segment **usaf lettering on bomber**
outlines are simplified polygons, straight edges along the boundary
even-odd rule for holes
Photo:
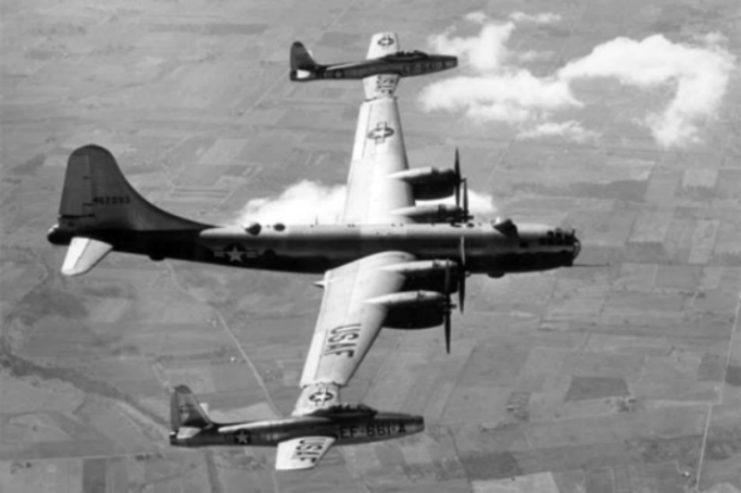
[[[364,97],[359,112],[349,172],[346,201],[340,223],[328,225],[273,223],[222,227],[178,217],[151,204],[131,187],[108,150],[91,144],[74,151],[69,158],[57,224],[47,233],[50,243],[68,246],[61,273],[72,276],[87,273],[111,251],[145,255],[156,261],[167,258],[251,269],[322,274],[323,298],[300,381],[301,391],[291,417],[282,420],[224,426],[214,424],[193,405],[174,414],[172,443],[179,445],[237,444],[244,445],[278,444],[276,468],[311,468],[333,443],[387,439],[422,430],[422,418],[354,410],[355,421],[349,421],[347,408],[339,414],[340,391],[351,379],[383,327],[391,329],[420,329],[442,326],[446,351],[451,349],[451,315],[457,293],[457,307],[463,312],[467,276],[480,273],[496,278],[509,273],[529,272],[572,266],[581,246],[573,230],[501,220],[475,223],[469,212],[467,180],[462,177],[457,148],[452,168],[408,167],[395,92],[400,77],[451,68],[457,64],[455,57],[401,52],[397,35],[386,31],[373,35],[365,62],[318,67],[299,43],[291,48],[291,76],[305,81],[341,72],[343,78],[363,78]],[[420,203],[455,196],[454,205]],[[182,388],[175,398],[194,402]]]

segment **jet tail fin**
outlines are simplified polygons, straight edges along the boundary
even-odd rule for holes
[[[311,54],[301,42],[297,41],[292,44],[290,51],[290,79],[295,81],[298,80],[305,80],[313,78],[314,71],[320,66],[314,59]]]
[[[171,426],[173,431],[177,431],[181,427],[206,428],[214,424],[204,409],[196,399],[190,388],[184,385],[178,385],[175,389],[171,397]]]
[[[71,276],[80,275],[89,271],[109,253],[113,247],[111,244],[88,238],[78,236],[73,238],[68,249],[61,271],[64,275]]]

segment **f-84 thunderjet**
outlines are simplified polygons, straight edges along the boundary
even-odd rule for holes
[[[333,445],[352,445],[386,440],[403,437],[423,431],[425,422],[422,416],[379,412],[361,404],[355,406],[337,405],[317,410],[308,415],[294,416],[271,420],[220,424],[213,422],[187,386],[179,385],[171,397],[171,424],[170,443],[175,446],[190,447],[215,446],[277,446],[276,469],[281,470],[307,469],[313,467]]]
[[[427,74],[450,69],[457,66],[457,57],[446,55],[428,54],[417,50],[409,52],[399,50],[398,41],[395,35],[384,33],[374,39],[375,45],[371,44],[371,49],[366,60],[358,62],[351,62],[335,63],[326,65],[317,63],[311,54],[300,41],[293,42],[290,52],[290,79],[294,81],[307,81],[321,79],[363,79],[380,74],[407,77]]]
[[[93,144],[74,151],[69,158],[57,224],[47,233],[50,243],[69,246],[61,271],[66,275],[78,275],[89,271],[111,251],[148,255],[152,260],[177,259],[251,269],[324,274],[317,284],[325,290],[300,382],[302,389],[292,416],[305,416],[338,405],[340,388],[347,385],[383,327],[399,329],[419,329],[443,326],[446,350],[450,350],[451,320],[455,293],[459,309],[463,310],[467,276],[482,273],[496,278],[509,273],[538,271],[572,265],[581,248],[574,232],[541,225],[517,224],[510,220],[474,222],[469,212],[467,182],[461,175],[457,150],[452,169],[408,168],[395,92],[398,74],[380,74],[364,79],[365,101],[360,105],[343,214],[338,224],[251,224],[221,227],[182,218],[161,210],[137,193],[124,177],[110,152]],[[373,36],[367,58],[375,59],[398,51],[398,39],[394,33],[380,33]],[[428,205],[417,201],[443,198],[456,196],[455,205]]]

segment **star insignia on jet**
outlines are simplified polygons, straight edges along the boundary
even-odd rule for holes
[[[384,121],[377,124],[375,128],[368,132],[367,137],[369,139],[373,139],[376,144],[383,143],[385,140],[387,138],[394,134],[394,130]]]
[[[386,34],[378,40],[378,44],[383,47],[387,47],[393,44],[394,44],[394,40],[390,35]]]
[[[312,403],[319,404],[325,403],[330,401],[334,399],[335,397],[333,393],[325,389],[322,389],[310,395],[309,399]]]
[[[236,442],[240,444],[249,444],[250,442],[250,437],[249,433],[244,430],[241,430],[237,433],[236,438]]]
[[[230,263],[241,263],[245,252],[243,248],[236,244],[234,244],[224,251]]]

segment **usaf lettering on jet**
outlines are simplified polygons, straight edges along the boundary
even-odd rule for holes
[[[316,462],[322,455],[324,440],[322,439],[311,437],[300,439],[292,457],[302,461],[308,461],[312,463]]]

